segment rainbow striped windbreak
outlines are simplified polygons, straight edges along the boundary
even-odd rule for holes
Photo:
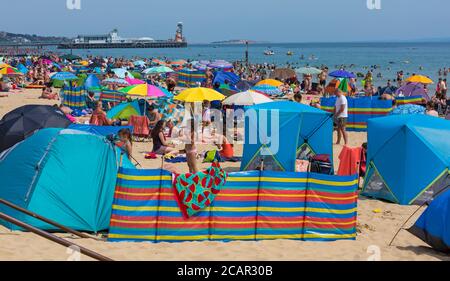
[[[304,173],[273,172],[267,171],[261,172],[257,171],[230,173],[227,182],[210,207],[188,219],[184,219],[176,201],[170,172],[163,170],[139,170],[121,169],[119,172],[112,212],[108,241],[135,241],[168,242],[214,240],[228,241],[235,240],[289,239],[326,241],[341,239],[356,239],[357,199],[357,177],[344,177]]]
[[[392,100],[380,100],[376,97],[363,97],[355,98],[347,97],[348,104],[348,108],[347,131],[367,131],[367,123],[368,119],[378,117],[382,117],[387,115],[391,112],[392,108]],[[334,97],[330,97],[328,98],[321,98],[321,109],[332,113],[334,109],[336,98]]]
[[[398,105],[415,104],[423,104],[424,100],[425,99],[421,96],[412,96],[408,97],[397,97],[396,100],[396,104]]]
[[[86,98],[84,90],[84,87],[78,86],[80,87],[73,87],[66,85],[62,88],[62,93],[63,105],[69,107],[74,110],[76,109],[80,110],[88,108],[87,107],[86,102]]]
[[[179,71],[178,74],[178,86],[181,87],[198,87],[197,83],[203,83],[206,79],[206,75],[204,71],[196,70],[198,71],[192,70],[182,69],[184,70]]]

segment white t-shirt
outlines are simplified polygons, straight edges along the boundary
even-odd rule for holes
[[[337,113],[341,108],[341,106],[344,106],[344,110],[339,114],[337,114],[336,118],[347,118],[348,116],[348,105],[346,97],[343,95],[339,96],[341,97],[337,97],[335,105],[336,111]]]

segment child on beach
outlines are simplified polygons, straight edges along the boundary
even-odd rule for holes
[[[127,155],[130,160],[131,160],[132,154],[132,135],[130,130],[128,129],[121,129],[120,131],[119,129],[118,135],[119,139],[115,142],[115,145],[122,149],[122,151],[126,152]]]

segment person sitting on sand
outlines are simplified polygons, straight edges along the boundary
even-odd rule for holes
[[[437,111],[435,110],[435,106],[434,102],[430,101],[429,100],[426,104],[426,114],[431,116],[438,117],[439,117],[439,115]]]
[[[126,128],[119,130],[118,135],[119,138],[116,142],[115,140],[115,145],[122,149],[127,155],[130,160],[131,160],[132,156],[132,134],[130,130]]]
[[[223,135],[218,135],[217,140],[217,142],[215,142],[215,145],[220,149],[219,154],[223,159],[230,159],[234,157],[234,148],[232,143],[227,139],[226,134],[226,128],[224,125]]]
[[[42,93],[40,98],[52,100],[59,100],[59,96],[57,92],[53,92],[52,89],[53,88],[46,86],[48,87],[43,88]]]
[[[95,109],[92,114],[89,122],[91,125],[104,126],[110,126],[114,124],[115,123],[114,120],[111,120],[107,118],[106,114],[102,108],[102,103],[99,101],[97,101],[95,105]]]
[[[173,155],[177,155],[177,151],[173,145],[167,142],[166,138],[164,134],[164,130],[166,126],[166,122],[163,118],[156,123],[156,124],[154,128],[151,132],[151,136],[153,143],[153,147],[152,152],[156,154],[163,155],[169,154]]]
[[[300,93],[296,93],[293,98],[295,102],[300,103],[302,103],[302,95]]]

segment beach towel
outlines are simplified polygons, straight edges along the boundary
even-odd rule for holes
[[[174,157],[170,157],[166,158],[166,156],[164,161],[170,163],[182,163],[187,162],[187,158],[184,156],[178,156]]]
[[[361,147],[351,148],[353,147],[344,146],[339,156],[340,164],[339,163],[339,168],[337,174],[340,176],[349,176],[357,174],[359,174],[359,166],[361,161],[362,149]]]
[[[212,163],[211,167],[204,171],[193,174],[190,173],[181,175],[176,175],[173,184],[179,206],[182,213],[185,218],[191,217],[211,204],[222,187],[226,183],[227,174],[220,166],[217,161]]]

